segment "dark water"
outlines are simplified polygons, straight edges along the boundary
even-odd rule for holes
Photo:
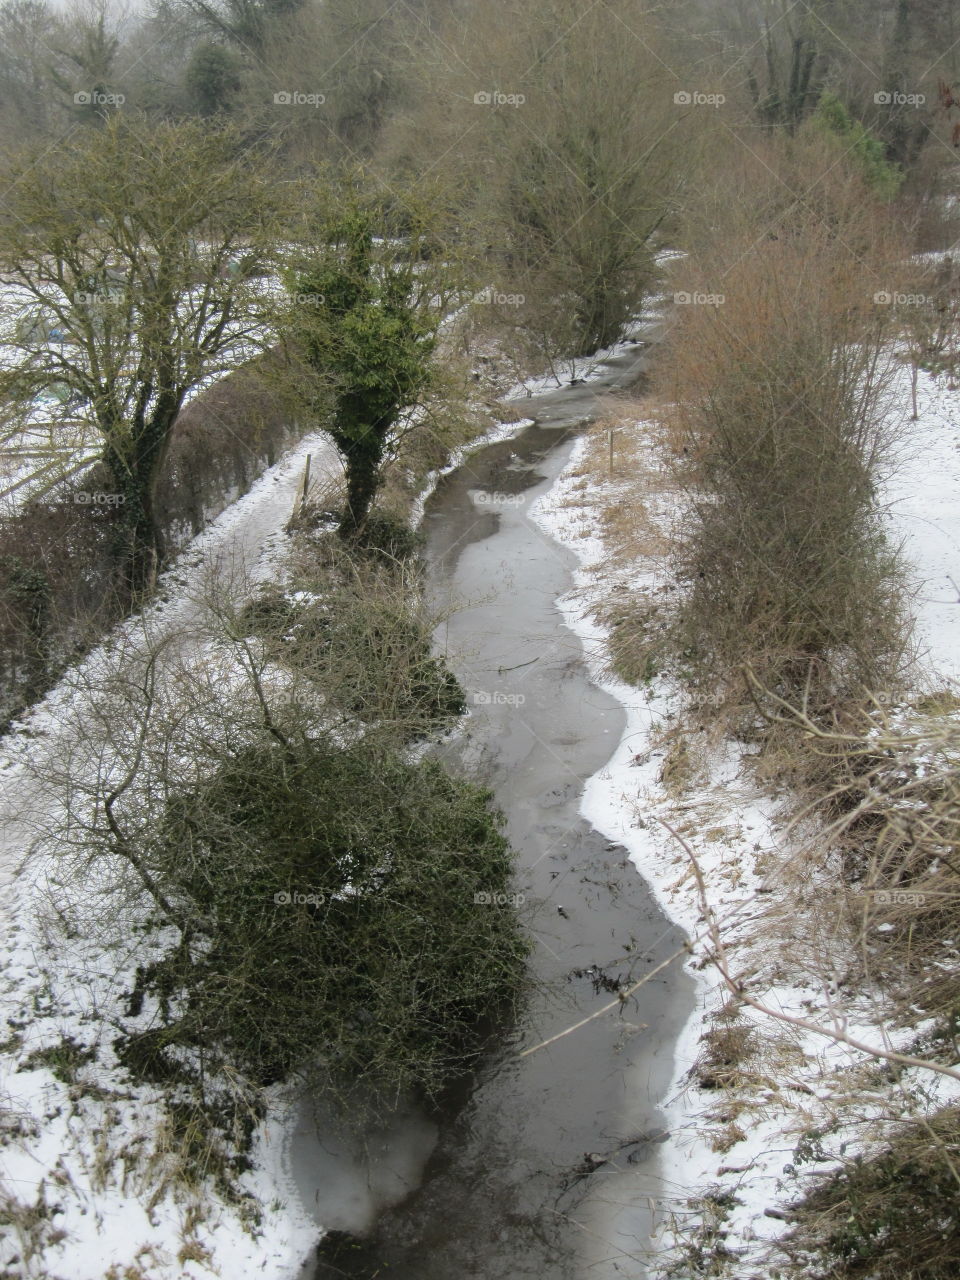
[[[584,781],[610,759],[626,723],[620,704],[589,680],[579,639],[565,627],[553,601],[570,588],[574,558],[529,520],[529,508],[563,469],[582,421],[596,403],[591,388],[565,388],[530,403],[537,422],[512,441],[486,447],[443,480],[425,510],[429,577],[436,604],[459,604],[437,640],[467,691],[472,713],[444,750],[448,762],[492,786],[518,860],[516,890],[526,897],[521,914],[536,943],[532,961],[539,984],[521,1026],[435,1122],[431,1154],[410,1177],[408,1194],[379,1215],[364,1237],[329,1236],[313,1276],[433,1280],[475,1276],[490,1280],[593,1280],[644,1276],[649,1220],[644,1197],[656,1186],[656,1150],[663,1129],[658,1107],[670,1080],[672,1045],[691,1009],[692,986],[676,962],[616,1010],[525,1058],[519,1054],[585,1017],[682,945],[682,935],[666,921],[621,847],[611,844],[577,815]],[[612,363],[608,381],[635,373],[628,356]]]

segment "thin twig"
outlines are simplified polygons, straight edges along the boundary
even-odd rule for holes
[[[532,1047],[523,1050],[518,1056],[522,1058],[530,1055],[558,1041],[592,1021],[615,1008],[619,1008],[637,990],[681,956],[690,953],[690,944],[685,942],[683,946],[649,972],[641,979],[618,994],[617,998],[602,1007],[583,1019],[564,1030]],[[639,1029],[644,1029],[648,1024],[639,1024]]]

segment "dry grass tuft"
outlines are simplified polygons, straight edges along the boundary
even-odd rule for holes
[[[743,1021],[716,1023],[702,1038],[702,1048],[693,1072],[700,1089],[727,1089],[743,1081],[745,1063],[757,1049],[757,1039],[755,1028]]]
[[[830,864],[836,873],[819,885],[818,913],[828,913],[831,934],[841,924],[849,945],[850,959],[861,983],[880,986],[895,999],[902,1025],[912,1025],[920,1009],[935,1016],[952,1046],[960,1018],[960,722],[955,714],[918,711],[893,718],[878,708],[850,729],[822,728],[802,711],[780,709],[778,722],[791,721],[810,763],[807,801],[795,819],[795,830],[812,818],[820,818],[815,839],[803,841],[793,874],[805,879]],[[935,698],[922,700],[921,706],[937,705]]]
[[[960,1108],[948,1107],[928,1119],[908,1121],[882,1149],[867,1158],[855,1158],[816,1187],[795,1209],[796,1225],[783,1247],[791,1263],[790,1274],[814,1280],[954,1280],[960,1273]]]

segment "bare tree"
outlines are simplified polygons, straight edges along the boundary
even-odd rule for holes
[[[3,285],[8,363],[0,375],[0,398],[18,429],[37,422],[40,396],[60,393],[54,429],[67,447],[93,429],[99,438],[103,463],[116,496],[117,520],[125,535],[129,586],[134,595],[150,585],[163,551],[154,497],[175,421],[188,396],[211,378],[235,368],[269,341],[264,321],[268,310],[259,276],[272,259],[279,199],[268,174],[268,157],[247,150],[236,132],[193,123],[152,125],[117,114],[100,130],[78,134],[23,158],[13,174],[0,234],[0,281]]]

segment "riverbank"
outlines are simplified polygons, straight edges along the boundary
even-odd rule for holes
[[[255,1138],[251,1170],[240,1175],[241,1199],[218,1198],[207,1185],[184,1183],[177,1173],[181,1136],[171,1130],[161,1087],[132,1083],[111,1044],[141,961],[137,939],[105,951],[96,933],[83,937],[61,926],[74,897],[67,872],[50,853],[30,856],[34,845],[58,820],[60,799],[42,783],[46,763],[54,769],[75,749],[85,714],[95,723],[97,677],[120,655],[155,648],[175,664],[184,648],[196,644],[204,597],[212,582],[254,583],[274,574],[307,453],[330,470],[339,465],[329,440],[315,434],[304,439],[200,535],[161,578],[156,599],[142,614],[128,619],[78,664],[3,739],[0,768],[2,907],[7,926],[2,951],[0,1002],[8,1031],[0,1055],[3,1130],[2,1211],[7,1221],[2,1262],[15,1275],[43,1280],[99,1280],[107,1274],[123,1274],[151,1280],[209,1275],[212,1264],[224,1274],[244,1275],[265,1267],[279,1276],[294,1274],[314,1235],[314,1225],[299,1208],[282,1160],[288,1103],[277,1089],[272,1110]],[[111,911],[111,899],[104,894],[102,914]],[[97,886],[91,870],[88,891]]]
[[[682,1278],[703,1273],[744,1279],[781,1273],[775,1243],[789,1229],[790,1209],[817,1177],[883,1141],[891,1116],[926,1115],[959,1096],[955,1080],[911,1068],[885,1078],[870,1055],[815,1030],[818,1025],[880,1049],[903,1051],[921,1038],[930,1021],[897,1022],[883,989],[844,982],[843,939],[817,950],[817,877],[798,884],[785,874],[798,838],[786,830],[792,797],[765,789],[751,766],[754,747],[723,740],[711,729],[709,704],[690,718],[689,691],[654,674],[642,690],[609,677],[609,632],[595,620],[620,590],[667,602],[672,585],[665,558],[676,501],[651,428],[636,412],[619,414],[612,465],[607,424],[602,424],[579,444],[565,472],[536,513],[545,531],[562,540],[580,558],[575,590],[560,605],[588,649],[593,677],[623,704],[629,722],[612,760],[586,784],[581,812],[599,829],[623,844],[669,916],[687,931],[692,949],[687,969],[697,982],[696,1008],[680,1038],[666,1109],[668,1133],[655,1176],[636,1188],[656,1203],[658,1225],[650,1263],[650,1276]],[[917,587],[915,613],[927,674],[918,668],[918,696],[955,673],[955,594],[960,568],[960,534],[955,513],[957,395],[925,377],[921,387],[921,420],[884,495],[893,538],[905,537]],[[714,963],[716,926],[729,955],[779,1019],[745,1007],[736,1000]],[[623,503],[642,532],[633,560],[616,553],[609,534]],[[906,372],[895,412],[909,402]]]

